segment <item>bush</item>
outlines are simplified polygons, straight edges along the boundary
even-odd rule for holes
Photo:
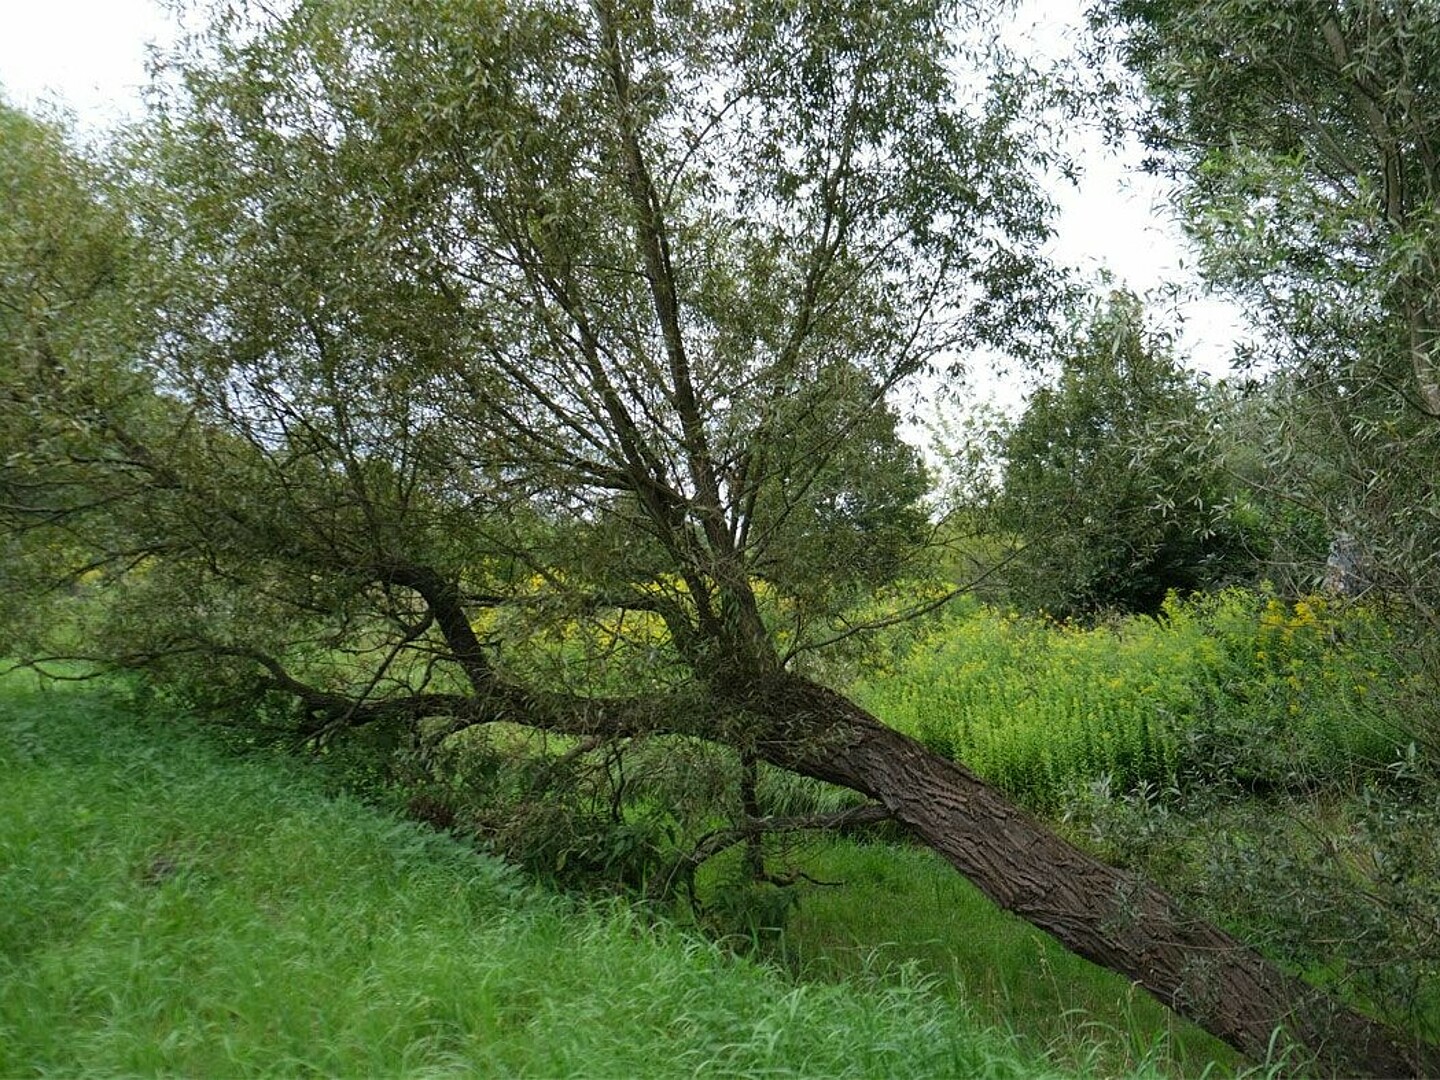
[[[1314,595],[1288,602],[1264,592],[1233,590],[1210,597],[1166,604],[1171,626],[1181,630],[1194,624],[1217,646],[1206,665],[1191,674],[1196,699],[1190,721],[1183,730],[1182,773],[1189,782],[1235,784],[1253,791],[1306,788],[1351,788],[1386,770],[1412,738],[1395,698],[1408,684],[1395,663],[1394,631],[1376,609]]]
[[[1162,882],[1198,912],[1232,927],[1284,965],[1431,1041],[1440,1035],[1440,956],[1433,941],[1440,922],[1440,865],[1433,837],[1440,832],[1440,783],[1428,734],[1433,708],[1413,709],[1432,675],[1406,653],[1411,640],[1381,607],[1316,596],[1285,600],[1269,591],[1234,589],[1189,599],[1167,598],[1159,619],[1130,616],[1087,629],[977,607],[936,617],[920,632],[908,627],[902,648],[879,642],[857,690],[859,698],[887,722],[965,763],[1033,808],[1060,818],[1071,835],[1104,858]]]
[[[1169,781],[1177,767],[1176,717],[1193,705],[1186,678],[1194,668],[1199,634],[1175,635],[1151,619],[1126,619],[1090,630],[985,609],[937,619],[897,664],[884,662],[868,671],[856,689],[860,701],[888,723],[970,767],[1035,809],[1056,809],[1064,792],[1075,784],[1109,776],[1118,789]]]
[[[1371,782],[1345,800],[1328,793],[1271,795],[1261,799],[1235,787],[1162,791],[1146,789],[1118,796],[1098,784],[1075,794],[1064,815],[1067,831],[1101,857],[1161,882],[1192,910],[1235,928],[1245,940],[1312,981],[1430,1042],[1440,1038],[1440,960],[1433,939],[1440,922],[1440,866],[1433,838],[1440,829],[1440,786],[1407,771],[1411,763],[1399,763],[1382,782]]]

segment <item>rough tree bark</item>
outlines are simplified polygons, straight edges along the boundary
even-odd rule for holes
[[[410,716],[451,716],[452,730],[503,720],[572,735],[610,737],[679,732],[731,746],[743,756],[858,791],[875,801],[999,905],[1048,933],[1073,952],[1129,978],[1167,1005],[1251,1057],[1263,1058],[1278,1043],[1293,1042],[1342,1075],[1440,1075],[1440,1055],[1433,1046],[1411,1043],[1284,971],[1222,929],[1185,913],[1166,893],[1133,874],[1113,868],[1084,853],[1023,812],[973,773],[900,734],[833,690],[784,671],[695,686],[693,701],[653,698],[605,700],[531,691],[502,679],[491,667],[465,615],[459,590],[429,569],[391,566],[384,577],[419,591],[472,686],[472,695],[430,695],[410,702]],[[333,695],[314,693],[271,670],[276,686],[306,698],[315,714],[338,714],[344,708]],[[349,723],[363,722],[368,714],[349,706]],[[382,711],[391,715],[407,706],[394,702]]]
[[[1440,1057],[1432,1046],[1405,1045],[1387,1029],[1286,973],[1214,924],[1186,915],[1168,895],[1144,880],[1093,859],[1028,816],[969,771],[886,726],[837,693],[792,675],[783,675],[760,684],[733,688],[734,701],[769,729],[757,749],[771,763],[870,795],[999,905],[1055,937],[1071,951],[1130,978],[1168,1006],[1252,1057],[1264,1058],[1277,1032],[1316,1054],[1318,1059],[1346,1075],[1440,1075]]]

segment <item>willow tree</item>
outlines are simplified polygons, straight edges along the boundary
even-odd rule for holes
[[[1440,8],[1399,0],[1287,0],[1281,3],[1114,0],[1093,6],[1108,48],[1140,79],[1138,123],[1159,167],[1181,180],[1182,213],[1198,243],[1208,278],[1247,307],[1264,339],[1261,353],[1282,404],[1274,420],[1271,486],[1364,549],[1368,581],[1411,601],[1432,634],[1440,622],[1440,580],[1436,564],[1434,465],[1440,444],[1440,241]]]
[[[6,517],[28,536],[63,528],[113,583],[94,653],[221,687],[249,684],[295,703],[316,737],[397,721],[436,737],[501,720],[582,738],[578,746],[678,734],[854,790],[872,801],[844,820],[889,818],[906,826],[998,902],[1252,1054],[1265,1054],[1276,1030],[1350,1068],[1386,1073],[1415,1067],[1415,1052],[1271,966],[1217,927],[1188,918],[1161,892],[1074,849],[980,782],[796,671],[796,659],[854,631],[838,621],[853,590],[900,571],[924,528],[917,461],[897,438],[887,396],[907,379],[980,343],[1013,343],[1044,315],[1043,202],[1030,184],[1022,97],[1009,81],[960,78],[952,5],[932,3],[479,3],[318,0],[254,24],[222,12],[195,51],[172,69],[146,134],[129,152],[130,219],[144,240],[125,293],[155,317],[132,364],[134,391],[88,412],[83,397],[114,357],[41,357],[32,374],[58,387],[48,459],[100,470],[104,497],[65,504],[63,486],[41,487]],[[519,626],[611,634],[630,619],[648,644],[551,670],[526,661]],[[66,312],[31,303],[26,320],[61,326]],[[70,440],[80,415],[98,453]]]

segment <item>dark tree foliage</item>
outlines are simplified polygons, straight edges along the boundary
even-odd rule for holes
[[[998,526],[1024,545],[1004,570],[1012,602],[1062,618],[1090,616],[1103,611],[1155,613],[1170,590],[1189,593],[1254,572],[1256,551],[1229,502],[1231,489],[1218,458],[1201,442],[1208,419],[1203,385],[1180,365],[1165,341],[1146,330],[1140,302],[1117,292],[1076,334],[1054,380],[1034,391],[1021,418],[1002,433],[1003,488],[996,505]]]

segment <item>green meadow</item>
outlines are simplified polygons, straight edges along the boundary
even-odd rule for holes
[[[544,891],[494,859],[330,790],[308,765],[257,755],[238,759],[183,717],[135,714],[126,703],[96,690],[23,690],[11,679],[0,703],[0,1072],[3,1076],[441,1076],[1032,1076],[1112,1073],[1117,1054],[1072,1019],[1073,1045],[1046,1047],[1002,1027],[982,1001],[1029,993],[1030,982],[1009,984],[1005,971],[1030,966],[1059,988],[1069,976],[1057,949],[1043,947],[1017,925],[989,934],[1001,920],[911,853],[832,849],[819,858],[857,881],[861,904],[835,916],[819,898],[806,904],[793,967],[751,960],[616,901],[586,903]],[[941,987],[960,967],[946,968],[934,927],[960,923],[960,939],[985,940],[984,948],[954,965],[971,965],[990,985]],[[896,889],[929,896],[909,927],[884,923]],[[844,925],[864,928],[826,961],[805,954]],[[1142,1049],[1125,1072],[1158,1076],[1160,1054]]]
[[[615,895],[563,893],[483,852],[462,818],[450,835],[402,817],[337,758],[298,758],[246,745],[245,727],[201,722],[154,695],[129,695],[119,684],[37,684],[15,673],[0,689],[0,1075],[377,1075],[1214,1076],[1284,1065],[1242,1062],[1234,1052],[1115,975],[1079,959],[990,902],[933,855],[892,834],[777,840],[768,859],[797,882],[782,894],[757,884],[722,925],[679,906],[652,908]],[[886,721],[966,763],[1106,856],[1158,871],[1203,848],[1204,822],[1184,820],[1185,799],[1222,786],[1237,793],[1214,820],[1242,839],[1275,799],[1323,799],[1336,833],[1359,834],[1345,807],[1370,798],[1367,783],[1402,751],[1392,717],[1407,685],[1373,611],[1234,591],[1168,605],[1162,619],[1126,618],[1083,629],[966,605],[876,640],[857,658],[851,692]],[[704,867],[696,884],[713,917],[725,887],[743,877],[734,848]],[[779,789],[801,813],[837,796],[806,780]],[[1164,818],[1146,848],[1125,843],[1138,809]],[[1342,968],[1325,956],[1301,958],[1322,982]]]

